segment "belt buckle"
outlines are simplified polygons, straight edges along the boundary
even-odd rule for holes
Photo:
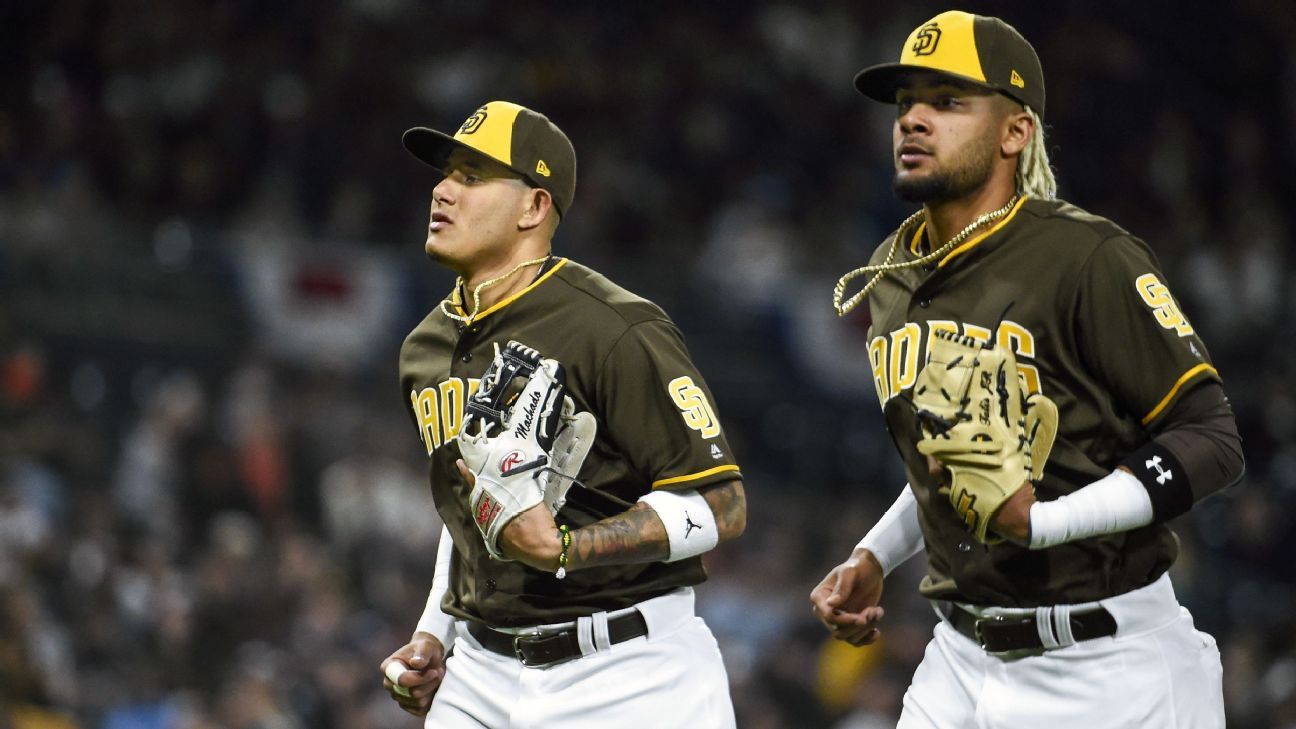
[[[983,626],[987,624],[1002,624],[1008,622],[1008,618],[1001,615],[993,615],[989,616],[982,616],[975,618],[973,626],[974,638],[983,650],[988,650],[986,643],[986,639],[983,633]]]
[[[553,636],[558,633],[546,634],[539,630],[533,632],[516,634],[513,639],[513,650],[515,656],[523,666],[530,668],[545,668],[569,661],[579,656],[560,657],[549,661],[529,661],[522,649],[524,641],[533,641]]]

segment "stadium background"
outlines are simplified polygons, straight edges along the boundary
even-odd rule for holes
[[[903,484],[872,395],[860,316],[837,321],[829,304],[831,285],[910,211],[889,194],[889,110],[858,97],[849,83],[858,67],[893,57],[909,29],[946,7],[932,2],[593,3],[360,0],[337,2],[66,1],[0,4],[0,675],[0,728],[215,729],[418,727],[384,697],[376,665],[408,636],[425,601],[438,526],[424,481],[423,454],[395,380],[398,341],[452,283],[421,254],[432,175],[400,148],[399,133],[416,124],[451,129],[487,99],[514,99],[550,114],[574,139],[581,164],[576,203],[555,247],[659,302],[675,317],[710,384],[747,478],[752,513],[745,538],[710,555],[700,608],[722,641],[742,728],[889,727],[935,617],[915,595],[917,560],[888,580],[886,639],[871,651],[829,646],[806,608],[806,593],[852,546]],[[1292,521],[1296,490],[1291,168],[1296,165],[1296,17],[1285,2],[1095,4],[1077,1],[963,4],[1013,22],[1039,48],[1048,81],[1049,142],[1064,198],[1115,220],[1153,245],[1183,306],[1211,347],[1237,411],[1249,465],[1245,483],[1176,522],[1184,553],[1173,571],[1181,598],[1221,644],[1231,728],[1296,727],[1296,581]]]

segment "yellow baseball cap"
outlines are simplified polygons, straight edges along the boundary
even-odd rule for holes
[[[856,88],[871,99],[894,104],[896,92],[909,74],[919,70],[934,71],[994,89],[1030,107],[1043,117],[1045,102],[1045,92],[1042,68],[1035,50],[1017,30],[998,18],[976,15],[960,11],[947,11],[936,16],[914,30],[905,42],[899,62],[872,66],[860,71],[854,79]]]
[[[505,101],[491,101],[482,106],[462,124],[453,136],[426,127],[418,127],[407,130],[402,137],[403,144],[415,157],[439,170],[445,171],[450,153],[456,149],[464,149],[502,164],[528,180],[531,184],[549,192],[560,215],[565,215],[574,198],[576,178],[576,160],[574,148],[566,135],[544,115],[517,104]]]

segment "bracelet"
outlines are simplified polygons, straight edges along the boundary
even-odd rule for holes
[[[555,574],[556,579],[560,580],[565,578],[567,573],[568,551],[572,541],[572,538],[569,525],[560,525],[559,529],[562,548],[558,560],[558,568]]]

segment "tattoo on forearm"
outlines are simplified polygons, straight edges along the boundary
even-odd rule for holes
[[[665,528],[660,518],[651,507],[643,503],[636,503],[633,507],[617,515],[571,532],[572,543],[569,549],[569,568],[581,568],[612,564],[624,564],[660,561],[669,557],[669,542]],[[735,480],[703,488],[699,490],[715,515],[720,540],[724,541],[738,536],[745,529],[746,515],[745,496],[741,482]]]
[[[741,481],[734,480],[703,488],[699,490],[709,505],[715,517],[718,532],[721,542],[741,535],[745,528],[746,514],[745,495]]]
[[[574,557],[573,566],[588,567],[610,564],[623,564],[659,561],[669,556],[669,546],[665,529],[656,513],[647,504],[637,503],[634,507],[620,514],[571,532],[573,538],[569,554]]]

